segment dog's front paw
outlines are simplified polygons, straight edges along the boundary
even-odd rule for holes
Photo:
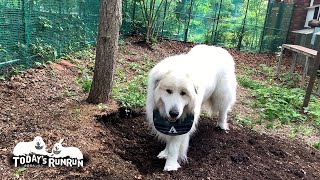
[[[181,167],[178,162],[176,162],[174,163],[167,164],[167,162],[164,168],[164,171],[177,171],[179,167],[180,168]]]
[[[167,159],[167,157],[168,155],[166,150],[164,150],[160,152],[157,157],[160,159]]]
[[[218,122],[217,125],[217,127],[219,127],[223,130],[227,132],[228,131],[230,130],[229,127],[228,123],[222,123]]]

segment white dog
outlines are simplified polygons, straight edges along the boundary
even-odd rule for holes
[[[13,154],[16,156],[21,156],[33,154],[44,155],[48,155],[47,150],[46,152],[46,147],[45,143],[42,138],[43,137],[38,136],[36,137],[35,137],[33,141],[29,142],[19,142],[15,147],[13,151]]]
[[[57,143],[55,143],[52,149],[52,151],[50,155],[49,156],[57,158],[64,158],[68,156],[71,158],[83,159],[83,155],[81,151],[76,147],[64,147],[63,148],[62,143],[64,139],[62,139]]]
[[[203,45],[197,45],[187,54],[178,55],[166,58],[156,65],[149,73],[146,108],[147,118],[153,130],[159,139],[166,141],[166,148],[158,154],[158,158],[166,158],[164,171],[170,171],[177,170],[180,166],[177,160],[187,161],[187,152],[189,144],[189,137],[195,131],[201,111],[201,107],[203,104],[213,113],[219,112],[217,126],[224,130],[229,130],[227,119],[227,114],[236,100],[236,87],[237,85],[235,73],[234,61],[231,55],[225,50],[219,47]],[[194,117],[193,123],[191,129],[188,133],[176,136],[172,136],[161,133],[155,129],[153,118],[153,112],[156,108],[159,111],[160,115],[173,122],[180,118],[184,118],[187,114],[192,113]]]

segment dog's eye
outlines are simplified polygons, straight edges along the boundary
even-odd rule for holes
[[[182,96],[186,95],[186,92],[182,91],[181,91],[180,95]]]
[[[168,89],[166,89],[166,91],[168,94],[172,94],[172,90]]]

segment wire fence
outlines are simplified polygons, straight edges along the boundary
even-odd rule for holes
[[[273,52],[277,51],[277,47],[286,42],[292,14],[294,8],[294,4],[286,3],[273,3],[267,0],[182,0],[178,1],[172,0],[162,0],[164,1],[157,15],[158,17],[156,24],[156,35],[166,38],[183,41],[204,43],[239,49],[240,50],[260,52]],[[36,62],[51,60],[63,54],[79,50],[96,42],[99,11],[99,1],[94,0],[0,0],[0,68],[7,65],[18,64],[29,66]],[[121,35],[130,35],[133,33],[145,33],[145,17],[142,11],[140,1],[134,0],[122,0],[123,12],[123,20],[121,30]],[[160,4],[161,0],[156,0],[156,6]]]

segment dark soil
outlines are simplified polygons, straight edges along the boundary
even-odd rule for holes
[[[112,100],[102,108],[85,102],[87,95],[74,80],[82,74],[77,67],[65,65],[60,62],[62,69],[56,70],[56,65],[51,65],[46,68],[29,69],[6,81],[0,81],[0,179],[12,179],[17,169],[8,162],[16,143],[23,141],[30,141],[36,136],[41,135],[47,146],[47,150],[51,151],[53,144],[64,138],[63,146],[77,146],[89,159],[88,163],[82,168],[70,168],[60,167],[52,168],[44,167],[28,168],[20,174],[22,179],[291,179],[295,178],[312,179],[320,179],[320,153],[300,142],[272,137],[232,125],[231,130],[228,134],[215,129],[215,118],[210,119],[202,118],[197,132],[191,140],[188,156],[189,164],[182,164],[182,168],[175,172],[162,172],[165,161],[156,159],[157,154],[164,148],[164,144],[159,143],[151,134],[145,122],[143,110],[133,110],[129,119],[124,115],[116,102]],[[133,38],[125,42],[120,48],[119,59],[124,60],[117,66],[121,66],[126,63],[143,61],[145,57],[158,61],[168,56],[188,51],[194,45],[171,41],[159,42],[151,51]],[[275,66],[275,55],[262,55],[250,53],[245,53],[229,50],[235,58],[237,66],[242,65],[253,68],[263,63]],[[238,101],[233,111],[245,113],[253,110],[244,106],[243,99],[253,98],[244,89],[239,87],[238,92]],[[90,59],[78,60],[84,66],[94,63]],[[232,113],[229,118],[231,124],[234,118]],[[237,74],[242,72],[237,68]],[[128,69],[128,74],[133,75]]]
[[[189,163],[183,164],[181,169],[176,172],[167,173],[162,171],[166,160],[160,160],[156,157],[160,151],[164,149],[165,145],[158,142],[150,132],[143,113],[142,115],[128,119],[120,116],[115,113],[108,116],[103,116],[99,118],[111,132],[115,139],[112,143],[114,152],[122,158],[136,166],[143,178],[148,179],[217,179],[293,179],[297,178],[310,179],[319,179],[320,175],[319,164],[320,166],[320,153],[305,147],[297,142],[288,142],[257,133],[248,129],[238,128],[232,126],[232,130],[227,133],[216,128],[214,119],[202,118],[197,131],[191,140],[188,155],[189,159]]]

